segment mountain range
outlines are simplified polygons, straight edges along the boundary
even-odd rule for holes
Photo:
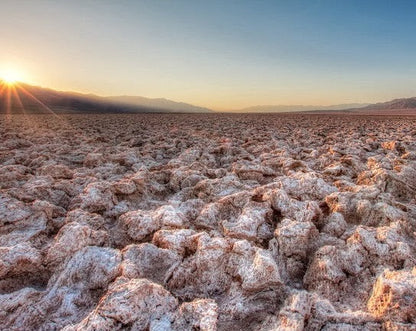
[[[181,102],[177,102],[166,99],[153,99],[142,97],[119,96],[115,97],[103,97],[91,94],[85,94],[73,92],[65,92],[31,85],[23,83],[17,83],[10,86],[0,81],[0,113],[4,113],[8,111],[15,113],[46,113],[51,112],[58,113],[173,113],[202,113],[213,112],[209,109]]]
[[[383,110],[397,110],[414,109],[416,112],[416,97],[412,97],[410,98],[406,98],[396,99],[386,102],[372,104],[365,106],[367,107],[360,108],[360,111]]]
[[[85,94],[73,92],[66,92],[20,83],[9,85],[0,80],[0,113],[65,113],[209,113],[214,111],[207,108],[161,98],[149,98],[138,96],[120,96],[104,97],[91,94]],[[275,105],[253,106],[229,112],[246,113],[304,112],[332,112],[389,114],[393,113],[408,114],[416,114],[416,97],[396,99],[391,101],[371,104],[365,103],[343,104],[327,106],[285,105]]]
[[[253,106],[237,110],[231,111],[234,112],[263,113],[286,112],[301,111],[324,110],[340,110],[364,107],[370,105],[367,103],[352,103],[350,104],[340,104],[327,106],[311,105],[263,105]]]

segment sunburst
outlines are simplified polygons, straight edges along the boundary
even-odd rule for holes
[[[13,85],[20,81],[22,77],[21,74],[17,71],[12,69],[8,69],[0,73],[1,80],[5,83],[9,85]]]

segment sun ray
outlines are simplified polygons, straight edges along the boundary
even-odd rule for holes
[[[53,115],[58,118],[60,118],[54,111],[38,99],[29,92],[24,88],[22,86],[18,86],[21,91],[26,95],[43,107],[46,110]]]
[[[7,93],[6,98],[6,112],[7,114],[11,114],[11,92],[10,88],[7,88],[6,93]]]
[[[11,88],[14,98],[16,99],[19,106],[25,116],[27,115],[26,112],[26,110],[22,102],[18,92],[15,85],[14,84]]]
[[[6,83],[2,82],[0,82],[0,95],[2,95],[4,90],[5,90],[9,87],[8,86]]]

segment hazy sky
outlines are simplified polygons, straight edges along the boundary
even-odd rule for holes
[[[150,97],[163,97],[218,109],[229,109],[264,104],[325,104],[384,101],[397,97],[416,96],[416,1],[355,0],[253,1],[212,0],[92,1],[42,1],[0,0],[0,71],[15,68],[27,82],[58,89],[97,93],[101,95],[138,95]]]

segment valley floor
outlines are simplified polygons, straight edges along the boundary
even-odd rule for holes
[[[394,116],[280,114],[152,114],[120,115],[0,116],[0,326],[9,330],[312,330],[416,330],[416,117]]]

